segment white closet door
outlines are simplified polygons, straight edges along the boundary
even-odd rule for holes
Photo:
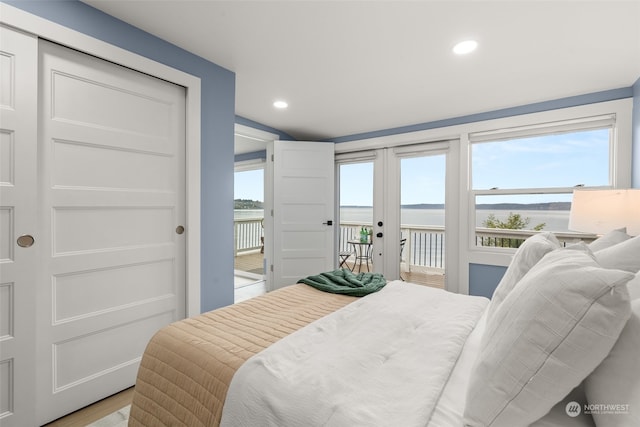
[[[0,424],[4,427],[35,425],[35,413],[33,409],[33,393],[35,386],[35,288],[37,257],[40,243],[37,239],[32,246],[28,236],[36,237],[36,159],[37,130],[35,119],[37,112],[37,38],[14,31],[0,26]],[[18,246],[18,239],[24,235],[20,241],[24,247]]]
[[[38,388],[37,422],[44,423],[134,384],[141,355],[149,339],[158,328],[185,316],[185,235],[179,228],[185,224],[185,93],[184,88],[42,40],[39,51],[39,159],[42,261],[38,268],[37,311]]]

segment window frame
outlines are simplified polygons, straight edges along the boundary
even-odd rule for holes
[[[630,154],[631,140],[626,144],[621,144],[621,136],[631,138],[630,132],[620,131],[631,128],[630,115],[625,111],[624,103],[612,101],[588,109],[576,107],[549,112],[547,120],[535,120],[535,115],[512,121],[511,126],[488,128],[468,133],[467,138],[468,150],[467,187],[468,237],[467,248],[472,259],[476,253],[480,257],[479,263],[507,266],[516,249],[491,246],[476,246],[476,210],[475,205],[477,196],[500,196],[546,194],[571,194],[575,188],[598,189],[626,188],[630,186],[631,168]],[[473,145],[477,144],[556,134],[560,132],[566,133],[583,131],[609,128],[609,184],[600,186],[581,186],[579,182],[572,186],[552,187],[473,189],[472,153]],[[575,233],[578,238],[583,233]],[[574,235],[569,231],[567,237]]]
[[[475,232],[475,209],[470,209],[471,194],[470,153],[469,134],[506,128],[538,125],[542,123],[555,122],[609,114],[615,114],[616,122],[614,126],[612,168],[614,188],[630,188],[632,180],[632,116],[633,98],[629,96],[620,99],[602,101],[594,100],[587,104],[568,106],[575,100],[566,99],[545,103],[531,104],[527,106],[462,117],[449,121],[435,122],[421,129],[386,135],[376,135],[360,139],[336,144],[335,149],[336,155],[376,149],[392,148],[417,143],[434,143],[446,140],[452,141],[451,149],[455,151],[455,160],[450,168],[457,181],[453,189],[457,198],[456,203],[450,206],[453,220],[448,222],[458,226],[456,240],[448,240],[447,245],[454,245],[459,255],[458,276],[453,282],[450,290],[468,295],[470,283],[469,276],[472,264],[495,267],[507,267],[513,257],[513,251],[496,252],[476,247],[470,236]]]

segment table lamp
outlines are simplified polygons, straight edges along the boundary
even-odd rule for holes
[[[574,190],[570,213],[569,230],[592,233],[601,235],[615,229],[626,227],[626,232],[632,236],[640,235],[640,189],[613,189],[609,190]]]

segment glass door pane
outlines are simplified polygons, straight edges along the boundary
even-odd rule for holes
[[[400,274],[402,279],[409,282],[444,288],[445,258],[445,200],[446,178],[446,154],[432,154],[400,158],[400,248]]]
[[[374,164],[372,160],[367,162],[345,163],[339,164],[339,229],[338,244],[339,256],[338,263],[340,268],[347,268],[356,272],[373,270],[371,252],[371,236],[373,221]],[[365,238],[363,231],[367,233]]]

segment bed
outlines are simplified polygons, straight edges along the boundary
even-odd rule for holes
[[[640,240],[618,229],[589,245],[581,244],[564,249],[550,232],[533,235],[520,248],[491,299],[457,294],[400,281],[390,282],[379,291],[360,298],[323,292],[303,284],[289,286],[260,297],[171,324],[152,337],[143,356],[137,378],[129,422],[129,426],[385,426],[390,425],[415,426],[640,426],[640,375],[636,367],[640,350]]]

